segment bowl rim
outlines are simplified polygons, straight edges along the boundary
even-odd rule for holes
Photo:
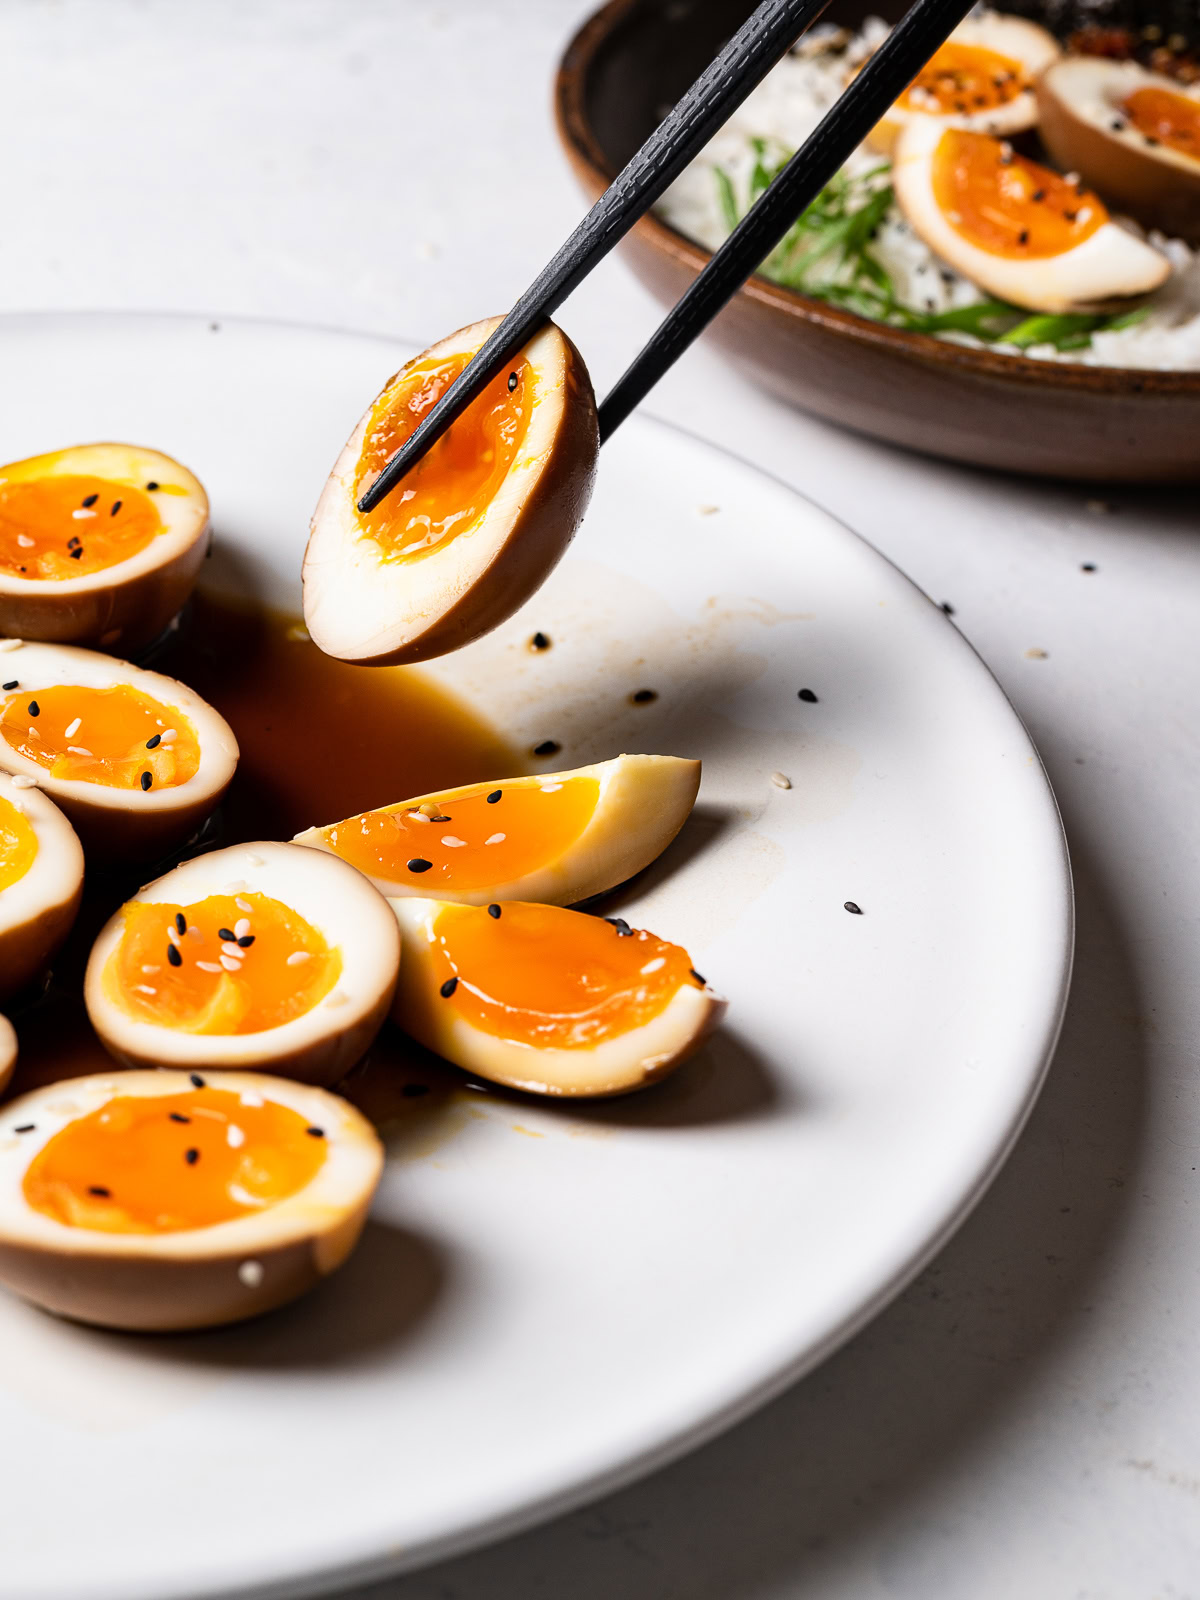
[[[1129,368],[1041,360],[958,344],[929,334],[878,323],[804,295],[755,274],[737,292],[793,320],[834,332],[859,345],[881,347],[901,359],[921,365],[936,365],[1019,386],[1035,383],[1051,389],[1134,396],[1139,394],[1200,396],[1200,370]],[[582,186],[600,192],[616,177],[586,112],[587,87],[597,52],[644,0],[607,0],[574,32],[559,61],[554,84],[554,110],[558,137]],[[632,232],[694,274],[699,274],[712,255],[650,211],[636,223]]]

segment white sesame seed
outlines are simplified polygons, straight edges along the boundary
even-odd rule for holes
[[[1086,501],[1085,506],[1086,510],[1093,514],[1102,515],[1109,513],[1111,510],[1111,504],[1103,500],[1093,499]]]
[[[465,847],[467,842],[455,836],[451,836],[443,835],[441,840],[442,844],[449,848],[456,848]]]
[[[249,865],[253,867],[261,867],[265,865],[265,861],[263,857],[256,853],[249,853],[246,858]]]
[[[93,518],[97,515],[94,510],[87,508],[78,508],[72,511],[72,519],[81,520]],[[22,536],[18,536],[18,543],[28,546],[33,544],[33,539],[27,540]]]
[[[198,969],[210,973],[219,973],[223,970],[220,964],[201,960],[197,960],[195,964]]]
[[[239,1098],[241,1105],[250,1108],[257,1108],[262,1107],[265,1103],[263,1096],[256,1091],[247,1090],[242,1092]]]
[[[334,989],[326,998],[326,1005],[329,1007],[339,1007],[343,1006],[348,1002],[349,998],[343,991]]]
[[[698,516],[708,516],[716,514],[720,510],[719,506],[711,504],[703,504],[696,507]]]
[[[224,891],[227,895],[234,896],[240,891],[245,890],[248,886],[244,880],[237,880],[226,885]]]
[[[187,928],[187,936],[197,942],[203,942],[204,936],[201,930],[192,923]]]
[[[262,1283],[264,1274],[263,1266],[257,1261],[247,1260],[238,1267],[238,1276],[241,1283],[249,1288],[256,1288]]]
[[[540,792],[544,794],[552,794],[561,791],[563,785],[557,783],[553,784],[545,784],[540,787]]]
[[[484,841],[486,845],[498,844],[506,839],[506,834],[502,832],[497,832]]]
[[[133,985],[134,991],[140,993],[150,996],[156,995],[157,991],[154,987],[147,985]]]
[[[239,939],[249,934],[251,925],[247,918],[243,917],[237,920],[234,927],[235,936]]]
[[[242,966],[241,962],[223,953],[220,958],[221,967],[225,970],[232,973],[236,973],[242,971]]]
[[[665,958],[660,957],[652,960],[646,964],[640,969],[641,975],[648,976],[665,966]]]
[[[239,1148],[245,1143],[245,1133],[241,1128],[234,1124],[229,1124],[226,1137],[228,1145],[232,1148]]]
[[[33,547],[36,541],[34,539],[24,535],[18,535],[17,542],[20,547],[28,549]]]
[[[235,899],[235,905],[244,912],[249,913],[253,908],[249,902],[239,897]]]
[[[299,950],[290,954],[287,958],[286,965],[291,966],[295,966],[303,963],[311,959],[311,953],[306,951]]]
[[[121,637],[122,629],[118,627],[110,630],[101,636],[99,643],[104,646],[108,646],[114,643]]]
[[[307,642],[311,637],[306,627],[301,623],[292,624],[287,630],[285,636],[289,642]]]
[[[33,788],[37,786],[35,779],[24,775],[16,775],[11,778],[11,783],[14,788]]]
[[[72,745],[68,745],[67,750],[68,753],[89,758],[94,758],[91,750],[86,748]]]
[[[81,717],[76,717],[64,730],[64,737],[68,739],[74,738],[78,731],[81,725]]]
[[[178,946],[180,942],[180,935],[176,926],[172,925],[167,926],[167,935],[170,942],[174,945]]]
[[[16,638],[0,639],[0,653],[7,653],[22,648],[24,640]]]
[[[414,810],[406,813],[409,820],[416,823],[427,825],[430,823],[430,818],[419,811]],[[362,832],[367,832],[365,825]]]
[[[156,964],[144,964],[141,968],[142,973],[148,975],[152,975],[161,972],[161,966]]]
[[[792,787],[791,781],[786,775],[779,771],[776,771],[771,774],[771,780],[772,784],[781,789],[788,790]]]
[[[160,746],[168,746],[173,743],[178,736],[177,730],[173,728],[169,728],[164,730],[160,737]]]

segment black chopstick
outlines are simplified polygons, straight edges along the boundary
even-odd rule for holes
[[[830,0],[764,0],[639,149],[510,312],[412,434],[395,453],[357,504],[364,514],[380,502],[585,277],[662,194],[779,59],[824,10]]]
[[[809,205],[967,13],[975,0],[917,0],[785,167],[699,274],[604,400],[599,413],[601,441],[607,439],[782,239],[803,210]]]

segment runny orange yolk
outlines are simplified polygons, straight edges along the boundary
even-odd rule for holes
[[[22,1182],[25,1199],[34,1210],[64,1224],[108,1233],[159,1234],[209,1226],[258,1212],[295,1194],[313,1179],[326,1158],[325,1130],[312,1127],[295,1111],[252,1092],[242,1095],[206,1086],[192,1091],[140,1097],[118,1096],[58,1131],[33,1158]]]
[[[1018,60],[987,48],[950,41],[941,47],[896,103],[903,109],[941,115],[981,114],[1007,104],[1024,92],[1028,81],[1023,64]]]
[[[1147,87],[1134,91],[1124,102],[1122,108],[1132,125],[1144,136],[1200,162],[1200,99],[1155,87]]]
[[[533,381],[528,362],[520,358],[497,377],[374,512],[357,518],[362,531],[376,541],[388,560],[415,559],[476,525],[504,481],[528,429],[533,403]],[[356,500],[371,485],[391,455],[401,446],[464,368],[471,356],[465,354],[412,364],[400,372],[377,401],[366,428],[354,490]]]
[[[104,976],[111,997],[136,1019],[194,1034],[243,1035],[280,1026],[307,1012],[330,991],[342,973],[341,955],[303,917],[280,901],[254,892],[215,895],[192,905],[132,902],[123,907],[124,930]]]
[[[179,712],[125,683],[106,688],[63,685],[30,691],[22,687],[4,697],[0,711],[0,731],[10,748],[48,771],[54,778],[91,782],[119,789],[156,789],[180,786],[196,774],[200,759],[199,743],[191,723]]]
[[[444,802],[427,802],[418,807],[403,805],[366,813],[321,830],[330,849],[367,875],[416,884],[435,898],[440,890],[471,891],[512,883],[530,871],[558,859],[585,829],[596,807],[600,782],[590,777],[575,777],[559,781],[551,778],[482,786]]]
[[[0,479],[0,572],[27,579],[69,579],[100,571],[141,552],[164,527],[152,496],[135,486],[89,475],[49,474],[41,477]]]
[[[646,1023],[661,1012],[684,983],[703,986],[685,950],[627,925],[556,907],[512,902],[501,905],[498,919],[484,907],[448,906],[439,912],[433,925],[433,967],[441,1004],[450,1005],[471,1025],[487,1033],[538,1048],[589,1048]]]
[[[38,843],[34,829],[17,807],[6,799],[0,797],[0,891],[7,889],[22,879],[31,867],[38,851]]]
[[[955,231],[973,245],[993,255],[1014,259],[1038,259],[1056,256],[1081,244],[1107,221],[1108,214],[1100,199],[1045,167],[1016,155],[1006,143],[982,134],[952,129],[943,134],[933,155],[933,187],[936,204]]]

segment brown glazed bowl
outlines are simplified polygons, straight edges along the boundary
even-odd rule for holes
[[[713,323],[708,336],[769,392],[830,421],[916,451],[971,464],[1050,477],[1149,484],[1200,483],[1200,373],[1129,370],[1044,362],[946,343],[932,337],[868,321],[754,276]],[[555,98],[559,133],[572,168],[589,198],[599,194],[750,11],[750,0],[611,0],[576,33],[559,66]],[[622,247],[633,270],[660,301],[674,303],[709,259],[709,253],[651,215],[630,232]],[[872,12],[894,21],[905,10],[903,0],[834,0],[825,18],[854,28]]]

